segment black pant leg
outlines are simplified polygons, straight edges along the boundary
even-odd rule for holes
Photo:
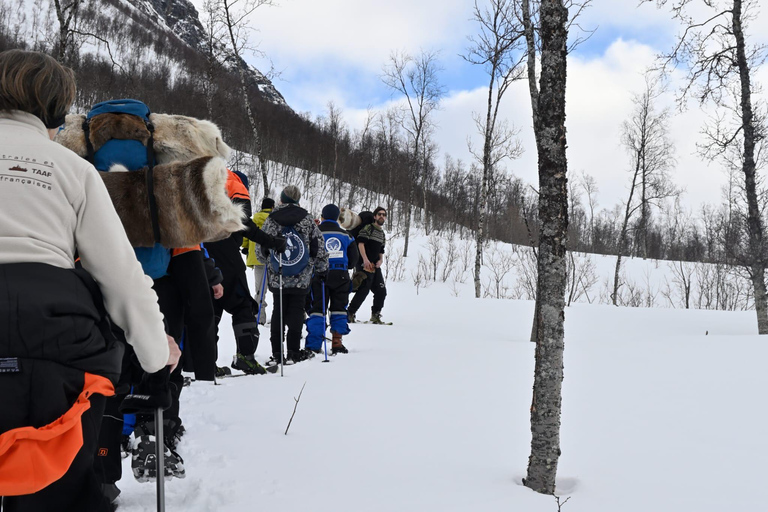
[[[94,467],[97,477],[101,483],[109,484],[118,482],[122,476],[122,459],[120,453],[120,444],[122,439],[123,425],[123,416],[118,409],[125,395],[121,394],[106,398],[104,412],[98,436],[98,443],[94,463]]]
[[[304,322],[304,306],[306,298],[306,293],[293,293],[284,296],[285,309],[284,314],[284,320],[287,327],[286,343],[288,351],[297,351],[301,349],[301,340]]]
[[[384,277],[381,268],[377,268],[373,278],[373,282],[371,288],[374,296],[372,310],[373,313],[380,313],[383,309],[385,300],[387,293]]]
[[[213,380],[215,372],[217,351],[216,350],[216,331],[214,307],[212,301],[211,291],[206,276],[202,251],[190,251],[173,257],[169,266],[169,273],[179,291],[183,306],[184,344],[185,369],[193,369],[197,380]]]
[[[169,275],[155,280],[153,287],[158,296],[158,301],[161,311],[165,317],[167,333],[179,343],[183,332],[183,302],[179,290]],[[169,381],[172,400],[171,407],[164,414],[164,423],[173,424],[177,427],[182,424],[179,416],[180,396],[183,386],[183,377],[181,373],[181,367],[177,367],[170,377]]]

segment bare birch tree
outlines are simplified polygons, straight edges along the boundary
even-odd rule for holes
[[[483,136],[483,153],[477,154],[470,145],[470,150],[483,167],[476,235],[476,247],[474,280],[476,297],[481,298],[481,271],[486,218],[488,213],[488,190],[496,165],[505,158],[517,158],[523,150],[516,136],[516,131],[497,119],[500,103],[509,86],[515,81],[524,77],[525,70],[522,66],[525,55],[525,42],[522,27],[514,13],[514,0],[490,0],[489,5],[481,9],[475,0],[472,19],[479,25],[479,35],[469,38],[471,45],[464,59],[473,64],[483,66],[489,78],[486,116],[475,115],[475,123],[478,130]]]
[[[264,189],[264,195],[269,194],[268,171],[266,161],[263,155],[262,138],[249,95],[249,85],[247,72],[247,65],[242,57],[245,51],[260,53],[257,49],[249,45],[248,34],[252,29],[249,25],[249,18],[259,7],[276,5],[273,0],[216,0],[214,13],[216,17],[216,22],[221,23],[226,32],[227,46],[227,59],[232,66],[237,69],[240,77],[240,85],[243,101],[252,132],[254,152],[258,160]]]
[[[647,75],[643,92],[634,96],[632,101],[634,106],[630,119],[623,123],[621,139],[623,145],[629,153],[633,172],[619,238],[612,297],[613,305],[617,305],[622,257],[627,248],[630,223],[636,213],[640,212],[640,219],[637,227],[643,255],[647,258],[647,236],[649,219],[652,207],[660,208],[663,200],[680,195],[680,191],[672,183],[669,172],[674,163],[674,147],[669,137],[668,126],[670,112],[668,108],[658,111],[655,105],[662,91],[655,79]]]
[[[408,138],[409,169],[408,173],[410,180],[405,208],[405,231],[403,257],[407,257],[413,205],[415,200],[416,187],[422,176],[422,154],[426,146],[425,136],[429,133],[428,128],[433,124],[432,113],[439,108],[440,101],[444,94],[444,89],[439,80],[438,74],[440,70],[437,52],[421,51],[418,56],[413,57],[403,52],[393,52],[384,70],[382,79],[387,86],[404,97],[405,105],[401,110],[400,123]]]
[[[568,9],[563,0],[540,0],[538,42],[534,33],[534,25],[528,0],[522,0],[523,19],[528,49],[529,83],[533,110],[534,130],[538,155],[539,185],[539,212],[540,226],[538,259],[537,300],[540,309],[536,319],[536,357],[532,404],[530,409],[532,437],[527,475],[523,484],[539,493],[550,494],[555,493],[555,481],[560,453],[560,423],[562,394],[564,339],[564,318],[566,275],[566,246],[568,222],[566,138],[565,121],[565,101],[567,61]],[[541,50],[541,75],[537,86],[536,81],[535,62],[537,42]]]
[[[759,4],[758,0],[654,0],[658,7],[670,6],[673,17],[683,25],[683,31],[673,50],[662,58],[663,69],[682,67],[688,72],[681,93],[681,102],[693,96],[701,105],[712,104],[717,108],[718,116],[705,129],[705,140],[699,149],[709,159],[722,158],[730,165],[736,164],[743,174],[745,199],[747,204],[747,260],[744,264],[752,282],[759,334],[768,334],[768,299],[766,295],[765,274],[766,256],[765,235],[757,189],[757,176],[760,144],[765,135],[765,110],[753,100],[755,72],[766,58],[765,46],[761,45],[749,45],[746,32]]]

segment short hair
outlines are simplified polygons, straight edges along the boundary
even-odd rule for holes
[[[76,88],[74,72],[44,53],[14,49],[0,53],[0,111],[20,110],[36,116],[50,129],[61,126],[75,98]]]
[[[284,204],[298,204],[301,197],[301,193],[299,189],[294,185],[287,185],[281,193],[281,202]]]
[[[386,208],[382,207],[383,206],[378,206],[374,211],[373,213],[374,217],[380,212],[383,211],[386,213],[387,212]]]

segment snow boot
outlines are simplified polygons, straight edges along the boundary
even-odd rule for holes
[[[228,376],[232,374],[231,370],[228,366],[220,367],[216,366],[215,373],[215,377],[218,378],[222,378]]]
[[[339,353],[344,353],[344,354],[348,353],[347,348],[343,345],[342,340],[342,335],[336,332],[332,332],[332,348],[331,352],[333,356]]]
[[[356,323],[356,318],[355,313],[349,312],[347,314],[347,322],[350,323]]]
[[[376,324],[385,324],[382,320],[381,313],[379,312],[372,312],[371,319],[370,317],[369,323]]]
[[[266,369],[259,364],[255,359],[253,355],[245,356],[238,353],[233,359],[232,368],[240,370],[249,375],[262,375],[267,373]]]

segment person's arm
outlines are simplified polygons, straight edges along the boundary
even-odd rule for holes
[[[371,263],[368,258],[366,252],[364,242],[358,242],[358,248],[361,256],[362,258],[364,271],[365,270],[370,272],[371,267]]]
[[[130,244],[103,182],[95,168],[86,164],[83,174],[83,193],[80,199],[73,204],[76,214],[74,237],[82,265],[98,283],[104,299],[105,308],[114,322],[124,330],[127,341],[132,345],[143,369],[151,374],[164,368],[169,361],[169,348],[161,313],[157,301],[157,296],[152,288],[152,279],[145,275]]]

